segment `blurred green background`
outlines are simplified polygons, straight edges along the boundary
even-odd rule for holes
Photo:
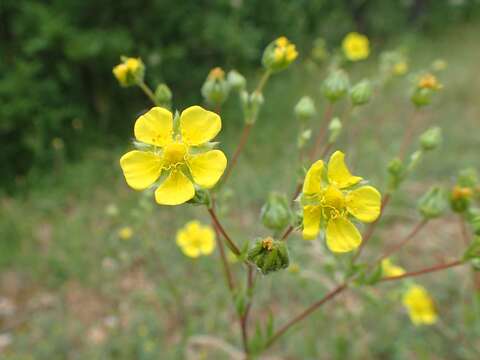
[[[273,77],[265,89],[265,104],[228,189],[220,195],[229,205],[221,216],[241,243],[267,233],[258,223],[259,210],[271,189],[291,193],[297,168],[295,138],[298,127],[292,109],[302,95],[312,95],[321,113],[326,105],[319,88],[326,72],[322,64],[313,64],[310,56],[313,40],[323,36],[334,53],[344,35],[354,29],[370,36],[373,55],[367,61],[347,67],[353,83],[378,72],[378,56],[382,50],[400,48],[408,54],[412,72],[430,68],[433,60],[444,59],[449,66],[438,75],[445,87],[418,123],[418,133],[433,123],[443,127],[445,140],[441,149],[424,160],[417,176],[396,196],[369,253],[371,257],[384,243],[401,239],[418,216],[413,209],[418,196],[433,183],[451,184],[457,171],[467,166],[479,168],[480,120],[478,61],[480,54],[480,2],[475,0],[420,0],[386,1],[377,0],[255,1],[58,1],[3,0],[0,4],[0,262],[0,359],[185,359],[191,335],[208,334],[238,345],[238,327],[216,254],[193,261],[183,256],[174,242],[176,230],[193,217],[209,222],[203,209],[185,206],[173,208],[156,206],[151,195],[128,190],[118,165],[119,156],[128,148],[135,118],[151,104],[137,88],[120,88],[111,71],[121,55],[141,56],[147,66],[146,81],[152,86],[165,81],[174,93],[174,109],[202,103],[200,88],[211,67],[220,66],[227,70],[234,68],[245,74],[252,90],[260,75],[260,56],[266,44],[283,34],[297,44],[300,59],[288,70]],[[479,359],[480,295],[474,292],[469,268],[425,277],[422,281],[433,293],[442,321],[434,327],[416,328],[409,321],[398,300],[401,285],[383,285],[377,289],[355,289],[292,331],[270,353],[286,359]],[[409,80],[407,76],[390,84],[374,101],[352,117],[352,128],[361,128],[358,139],[347,129],[337,144],[358,173],[380,188],[384,188],[385,166],[397,151],[406,122],[414,111],[408,99]],[[336,258],[295,236],[290,253],[301,272],[285,271],[262,278],[252,313],[252,333],[257,321],[265,322],[271,312],[279,325],[329,289]],[[397,261],[414,270],[461,253],[457,220],[451,216],[433,223]],[[221,146],[231,157],[243,122],[239,102],[233,96],[222,109],[223,129],[220,135]],[[124,241],[117,233],[123,226],[132,226],[134,237]],[[198,352],[204,359],[222,359],[222,352]],[[341,117],[345,106],[340,103],[335,112]],[[243,274],[240,264],[233,264],[236,273]]]

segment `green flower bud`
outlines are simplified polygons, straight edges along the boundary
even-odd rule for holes
[[[171,108],[172,93],[170,89],[165,83],[160,83],[157,87],[155,91],[155,99],[156,99],[159,106],[169,109]]]
[[[472,168],[468,168],[460,171],[457,182],[459,186],[464,187],[474,188],[478,183],[479,179],[478,180],[478,175],[476,169]]]
[[[337,101],[347,94],[350,85],[348,76],[346,72],[342,69],[338,69],[331,72],[325,80],[322,87],[324,95],[329,101],[333,102]]]
[[[441,128],[437,127],[431,127],[420,136],[420,143],[422,150],[427,151],[433,150],[434,149],[438,147],[438,146],[442,141],[442,132]]]
[[[336,142],[337,139],[341,133],[343,126],[339,118],[335,116],[331,121],[329,125],[329,133],[328,142],[332,144]]]
[[[209,190],[207,189],[199,188],[199,187],[195,189],[195,194],[193,198],[192,199],[188,201],[188,203],[196,205],[204,205],[210,208],[211,206],[211,196]]]
[[[446,199],[445,192],[442,188],[435,186],[428,190],[420,199],[418,203],[418,209],[422,215],[426,219],[431,219],[439,217],[443,214],[447,207],[447,203]]]
[[[415,88],[412,93],[411,97],[411,101],[418,107],[422,107],[430,104],[432,98],[433,90],[426,88]]]
[[[225,80],[225,76],[224,72],[221,68],[217,67],[212,69],[206,79],[201,89],[201,93],[205,100],[207,102],[214,105],[219,105],[223,103],[228,97],[229,91],[230,90],[229,83]]]
[[[406,170],[404,165],[401,159],[397,158],[391,160],[387,167],[388,175],[388,187],[389,193],[397,189],[401,183],[405,178],[406,174]]]
[[[246,80],[244,76],[237,71],[235,70],[230,70],[227,76],[227,81],[231,88],[236,91],[241,91],[245,89],[246,85]]]
[[[308,96],[304,96],[299,100],[294,109],[295,116],[300,120],[303,121],[307,121],[313,118],[316,114],[316,108],[314,103],[312,99]]]
[[[285,69],[297,58],[298,54],[295,45],[290,42],[285,36],[281,36],[269,44],[264,51],[262,58],[262,63],[264,67],[268,70],[272,72],[277,72]]]
[[[289,257],[287,248],[285,242],[275,240],[270,237],[257,240],[254,246],[248,251],[247,259],[255,264],[260,271],[265,275],[272,272],[287,268],[289,265]]]
[[[264,205],[261,210],[261,219],[264,226],[272,230],[281,230],[287,226],[290,222],[291,218],[291,213],[288,201],[285,195],[273,192],[269,196],[268,200]]]
[[[241,100],[244,113],[244,119],[247,124],[253,124],[256,122],[258,115],[260,109],[263,104],[264,100],[262,93],[255,91],[251,94],[243,90],[240,94],[240,100]]]
[[[300,132],[299,137],[298,135],[297,145],[299,149],[303,148],[305,145],[310,139],[312,134],[312,130],[310,129],[305,129],[305,130]]]
[[[469,210],[467,214],[467,220],[469,224],[470,224],[475,235],[476,235],[480,236],[480,209],[474,208]]]
[[[472,189],[468,187],[464,187],[457,185],[453,187],[453,188],[450,194],[450,203],[451,207],[454,212],[462,213],[469,209],[473,195]]]
[[[145,67],[143,62],[140,58],[136,58],[121,56],[121,63],[117,65],[113,68],[113,73],[119,82],[121,86],[126,87],[136,85],[143,82],[144,78],[145,71]]]
[[[363,105],[369,102],[372,96],[372,86],[370,81],[368,80],[363,80],[351,88],[350,92],[350,96],[352,103],[354,106],[358,106]]]

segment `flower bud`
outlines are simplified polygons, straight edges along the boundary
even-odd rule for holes
[[[277,72],[285,69],[297,58],[298,54],[295,45],[290,42],[286,37],[283,36],[273,41],[268,45],[264,51],[262,58],[262,63],[264,67],[268,70],[273,72]]]
[[[121,63],[117,65],[113,69],[113,73],[119,82],[121,86],[126,87],[135,85],[141,82],[143,82],[145,70],[145,66],[140,58],[135,58],[121,56]]]
[[[475,188],[479,181],[478,176],[476,169],[472,168],[468,168],[460,171],[457,182],[459,186],[467,187],[471,188]]]
[[[295,116],[300,120],[303,121],[307,121],[313,118],[316,114],[316,110],[315,105],[312,99],[308,96],[304,96],[299,100],[294,109]]]
[[[328,128],[329,132],[328,142],[331,144],[335,143],[337,139],[341,133],[343,126],[339,118],[335,116],[331,121]]]
[[[467,214],[466,218],[467,222],[471,225],[474,235],[480,236],[480,209],[476,208],[469,208]]]
[[[165,108],[170,109],[171,105],[172,95],[172,93],[170,89],[165,83],[160,83],[157,87],[155,91],[155,98],[157,102],[158,105]]]
[[[265,275],[272,272],[287,268],[289,265],[289,257],[287,248],[285,242],[274,240],[271,236],[266,238],[257,240],[254,246],[248,251],[247,259],[255,264],[260,271]]]
[[[204,205],[208,207],[211,207],[211,198],[210,191],[207,189],[201,188],[199,187],[195,189],[195,193],[194,197],[190,200],[188,202],[189,204],[200,205]]]
[[[396,190],[404,179],[405,179],[406,171],[405,167],[401,159],[397,158],[391,160],[387,167],[388,175],[388,186],[389,192]]]
[[[443,189],[437,186],[430,188],[420,199],[418,203],[418,209],[422,215],[426,219],[431,219],[439,217],[443,214],[446,209],[447,205],[445,193]]]
[[[298,137],[297,144],[298,148],[300,149],[304,147],[307,142],[311,139],[312,131],[311,129],[306,129],[302,131],[301,131]]]
[[[246,85],[246,80],[244,76],[237,71],[235,70],[230,70],[227,76],[227,81],[230,86],[230,88],[236,91],[241,91],[245,89]]]
[[[443,87],[438,81],[434,75],[427,73],[420,77],[417,82],[412,92],[411,99],[414,104],[419,107],[429,105],[431,102],[432,95]]]
[[[457,185],[453,187],[453,188],[450,194],[450,203],[451,207],[454,212],[462,213],[466,211],[470,206],[473,193],[472,189],[468,187],[464,187]]]
[[[351,88],[350,92],[350,96],[352,103],[354,106],[358,106],[363,105],[369,102],[372,96],[372,86],[370,81],[368,80],[363,80]]]
[[[264,100],[262,93],[255,91],[249,95],[247,91],[241,91],[240,96],[244,113],[245,123],[249,124],[253,124],[256,122],[258,115],[260,109],[263,104]]]
[[[348,76],[346,72],[342,69],[338,69],[331,72],[325,80],[322,87],[324,95],[329,101],[334,102],[340,99],[347,94],[348,89],[350,85]]]
[[[272,192],[269,196],[268,200],[264,205],[261,210],[261,219],[264,226],[272,230],[281,230],[287,226],[290,222],[291,218],[291,213],[288,201],[285,195]]]
[[[420,136],[420,143],[422,150],[427,151],[433,150],[438,147],[442,140],[442,132],[441,128],[437,127],[431,127]]]
[[[227,98],[229,93],[229,85],[225,78],[225,73],[221,68],[217,67],[212,69],[206,79],[202,87],[201,92],[206,102],[215,105],[219,105],[223,103]]]
[[[471,243],[470,243],[463,256],[463,260],[469,261],[476,260],[478,266],[478,262],[480,259],[480,236],[475,236]]]

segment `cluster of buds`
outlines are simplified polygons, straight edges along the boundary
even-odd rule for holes
[[[432,95],[436,92],[442,89],[443,86],[439,83],[438,79],[431,73],[428,73],[421,76],[417,81],[414,87],[412,92],[411,99],[414,104],[419,107],[429,105],[431,102]]]
[[[460,172],[458,177],[457,182],[451,191],[450,196],[450,204],[453,211],[459,213],[470,213],[472,204],[475,197],[476,192],[478,192],[478,185],[479,183],[477,174],[474,169],[468,168],[470,169],[465,169]],[[466,216],[470,219],[476,218],[474,216]]]
[[[211,70],[206,79],[201,89],[201,93],[207,103],[214,105],[220,105],[228,98],[230,87],[225,77],[225,73],[220,67],[216,67]]]
[[[292,216],[288,201],[285,195],[273,192],[269,196],[267,201],[264,205],[261,210],[261,219],[264,226],[270,229],[275,231],[279,231],[286,227],[290,223]]]
[[[254,263],[261,272],[265,275],[272,272],[287,268],[289,265],[289,257],[287,248],[285,242],[274,240],[271,236],[266,238],[257,240],[254,246],[249,250],[247,258],[250,262]]]
[[[331,102],[335,102],[339,100],[347,94],[349,89],[350,85],[349,79],[347,74],[344,70],[340,69],[335,69],[328,75],[324,81],[322,88],[324,96]]]
[[[290,64],[294,62],[298,55],[295,45],[290,42],[286,37],[282,36],[272,42],[265,48],[262,59],[262,63],[264,67],[268,70],[272,72],[277,72],[286,69]]]
[[[121,56],[121,63],[117,65],[113,68],[113,73],[116,78],[121,86],[126,87],[136,85],[143,82],[145,70],[145,66],[140,58],[136,58]]]

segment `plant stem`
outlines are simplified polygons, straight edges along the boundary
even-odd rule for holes
[[[310,153],[310,161],[314,160],[318,152],[323,141],[325,135],[328,129],[328,127],[332,119],[333,109],[333,103],[329,102],[326,108],[325,109],[323,117],[323,122],[318,134],[317,135],[315,143]]]
[[[348,287],[347,283],[342,283],[344,284],[339,285],[326,294],[326,295],[316,302],[311,305],[306,309],[302,312],[289,321],[274,333],[271,338],[267,341],[265,345],[264,350],[268,348],[293,326],[307,317],[324,304],[335,297],[342,292]]]
[[[431,267],[419,270],[418,271],[408,272],[401,275],[386,277],[383,278],[379,281],[382,282],[393,281],[406,278],[419,276],[425,274],[427,274],[433,272],[439,271],[464,264],[465,263],[461,260],[456,260],[448,263],[438,264]]]
[[[219,221],[213,208],[208,208],[208,211],[215,226],[220,233],[221,233],[225,240],[227,245],[232,252],[236,255],[240,255],[240,251],[238,247],[233,241],[227,233]]]
[[[237,147],[235,151],[229,166],[224,177],[223,182],[224,183],[226,183],[232,172],[237,163],[239,156],[243,150],[250,134],[253,124],[247,123],[249,124],[246,123],[243,128],[241,136]]]
[[[261,93],[271,75],[271,71],[266,69],[260,80],[254,92]]]
[[[465,221],[461,215],[458,215],[458,220],[460,228],[461,236],[462,239],[465,246],[468,246],[470,239],[467,228],[465,224]]]
[[[158,105],[158,104],[152,91],[145,82],[141,81],[140,80],[137,84],[151,101],[152,101],[154,105]]]
[[[232,294],[235,288],[234,280],[225,252],[224,245],[220,238],[220,234],[218,229],[215,225],[214,227],[216,234],[216,240],[217,246],[219,250],[221,260],[223,267],[224,273],[228,287]]]
[[[250,311],[252,303],[253,292],[254,288],[254,269],[252,265],[248,264],[247,279],[247,297],[248,301],[246,305],[245,310],[243,314],[240,318],[241,327],[242,333],[242,338],[244,351],[248,358],[249,351],[248,340],[248,318]]]
[[[290,234],[291,234],[294,229],[294,228],[291,224],[285,231],[281,238],[281,240],[286,240]]]

